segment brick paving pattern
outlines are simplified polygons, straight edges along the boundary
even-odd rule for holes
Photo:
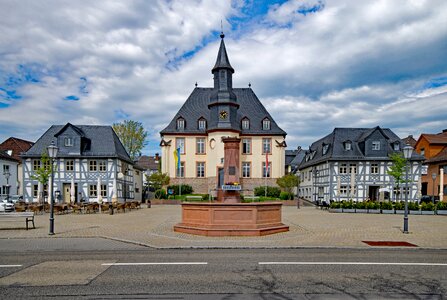
[[[409,215],[409,234],[402,234],[403,215],[333,213],[311,207],[305,207],[298,209],[292,206],[283,206],[283,223],[290,226],[289,232],[259,237],[206,237],[173,232],[173,226],[181,220],[181,207],[177,205],[153,205],[151,209],[145,208],[124,213],[108,214],[68,214],[55,216],[55,236],[48,236],[49,214],[36,215],[35,220],[37,228],[26,231],[23,223],[0,222],[0,239],[17,238],[79,238],[100,237],[118,241],[124,241],[132,244],[160,248],[278,248],[301,247],[330,247],[373,248],[361,241],[401,241],[411,243],[423,248],[447,249],[447,216]]]

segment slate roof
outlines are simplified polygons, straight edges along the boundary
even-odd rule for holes
[[[143,155],[139,157],[136,163],[136,164],[145,170],[158,170],[159,166],[160,157],[158,156],[149,156]]]
[[[417,141],[412,137],[414,136],[410,135],[409,136],[402,139],[402,141],[406,144],[407,144],[413,147],[414,148],[415,148]]]
[[[217,124],[217,116],[213,115],[213,120],[211,119],[212,115],[208,107],[210,96],[214,89],[212,88],[204,88],[196,87],[186,101],[174,117],[167,127],[160,132],[161,135],[168,134],[177,134],[181,133],[192,134],[205,134],[207,130],[218,128],[212,124]],[[254,135],[280,135],[285,136],[286,132],[279,127],[257,97],[251,88],[233,88],[232,91],[236,94],[239,107],[237,115],[237,120],[238,128],[230,128],[239,131],[243,134]],[[179,117],[185,118],[186,127],[182,130],[177,130],[176,126],[176,122]],[[205,118],[208,126],[206,130],[199,130],[197,125],[198,121],[201,117]],[[247,130],[242,130],[241,125],[241,120],[246,116],[250,121],[250,128]],[[271,122],[271,130],[262,130],[262,121],[267,117]]]
[[[212,72],[220,68],[226,68],[230,69],[234,74],[234,70],[229,61],[224,42],[224,36],[225,35],[221,34],[221,41],[219,50],[215,65],[212,70]]]
[[[58,156],[59,158],[70,157],[84,157],[119,158],[132,164],[133,163],[121,142],[111,126],[85,125],[72,125],[68,123],[67,125],[52,125],[36,142],[27,152],[22,155],[23,158],[32,157],[41,157],[41,155],[51,143],[51,141],[57,141],[56,135],[61,132],[61,130],[69,125],[81,131],[84,139],[89,142],[89,147],[83,147],[81,155],[77,155],[66,153],[59,151]]]
[[[310,149],[305,153],[314,156],[306,162],[304,157],[299,166],[299,170],[319,163],[325,161],[334,161],[377,160],[389,160],[388,155],[394,152],[392,145],[397,142],[400,144],[400,149],[402,149],[405,145],[401,139],[388,128],[381,128],[379,126],[372,128],[335,128],[333,132],[313,143],[310,147]],[[361,144],[369,136],[377,130],[380,131],[387,140],[387,147],[381,156],[374,157],[372,156],[366,156],[363,148]],[[424,160],[424,157],[418,154],[414,151],[412,156],[412,160]],[[350,141],[352,149],[348,151],[345,150],[344,145],[345,141]],[[323,145],[328,145],[328,150],[323,156]]]

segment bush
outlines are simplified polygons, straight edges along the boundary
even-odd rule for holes
[[[354,207],[352,200],[348,201],[344,201],[344,199],[341,204],[341,207],[344,209],[353,209]]]
[[[364,201],[360,202],[356,202],[355,204],[355,208],[358,209],[366,209],[366,202]]]
[[[397,210],[403,210],[404,208],[404,204],[401,200],[400,202],[395,202],[394,204],[394,208]]]
[[[411,210],[419,210],[419,204],[416,202],[408,202],[408,209]]]
[[[367,201],[366,204],[367,209],[372,209],[370,210],[379,209],[380,207],[380,206],[378,202],[372,201]]]
[[[274,187],[268,186],[267,189],[267,197],[275,198],[279,198],[281,193],[281,191],[278,187]],[[256,187],[254,190],[254,195],[257,196],[262,197],[260,196],[265,196],[265,186],[259,186],[261,187]]]
[[[156,191],[155,192],[155,198],[158,199],[164,199],[168,198],[166,196],[166,191],[164,189],[160,189]]]
[[[185,184],[184,186],[182,183],[181,188],[181,194],[184,195],[191,194],[193,193],[193,189],[192,186]],[[180,193],[179,194],[180,189],[180,185],[170,185],[166,188],[169,189],[167,190],[172,189],[174,193],[173,195],[179,195]]]
[[[279,198],[282,200],[288,200],[293,199],[294,195],[293,193],[283,192],[281,192]]]
[[[330,208],[337,209],[341,207],[341,203],[337,201],[335,201],[330,204]]]
[[[421,206],[421,210],[426,211],[433,211],[435,209],[435,205],[431,202],[423,202]]]
[[[391,202],[387,201],[388,202],[382,202],[381,205],[381,209],[384,210],[392,210],[393,208],[393,204]]]
[[[447,210],[447,202],[441,202],[441,201],[437,203],[436,208],[438,210]]]

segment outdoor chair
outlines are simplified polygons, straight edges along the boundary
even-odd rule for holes
[[[125,205],[124,203],[120,203],[118,205],[117,203],[116,209],[118,213],[120,211],[125,212]]]

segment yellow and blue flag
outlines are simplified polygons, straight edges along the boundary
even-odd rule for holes
[[[180,147],[175,150],[174,151],[174,157],[176,166],[179,171],[180,168],[180,162],[181,164],[180,157],[181,149]]]

